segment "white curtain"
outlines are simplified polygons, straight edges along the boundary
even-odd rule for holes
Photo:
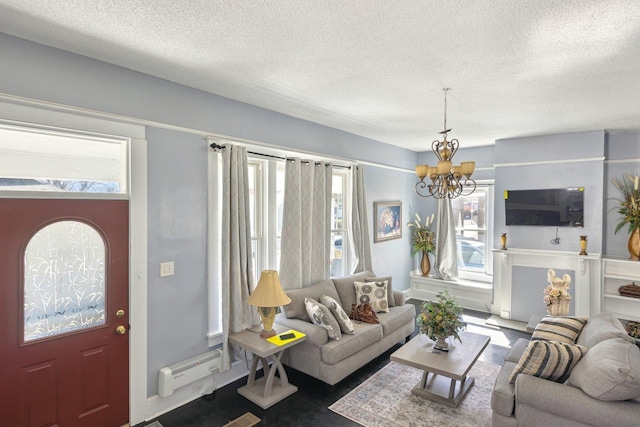
[[[222,371],[230,369],[232,349],[228,341],[228,336],[253,325],[252,310],[245,302],[251,291],[255,289],[252,256],[249,199],[248,166],[246,148],[228,144],[222,152],[223,163],[222,220],[221,274],[222,302],[223,346]]]
[[[436,240],[435,263],[435,277],[445,280],[455,280],[458,276],[456,238],[455,225],[452,206],[449,198],[438,199],[436,226]]]
[[[352,198],[352,226],[351,228],[355,262],[353,273],[365,271],[373,271],[372,267],[368,219],[366,204],[364,176],[364,166],[360,165],[355,165],[352,169],[353,173]]]
[[[330,268],[331,201],[332,179],[332,165],[328,163],[293,159],[287,159],[285,170],[285,183],[281,245],[281,256],[279,274],[282,287],[287,290],[301,288],[318,281],[329,278]]]

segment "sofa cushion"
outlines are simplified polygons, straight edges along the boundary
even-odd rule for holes
[[[576,343],[590,348],[603,341],[613,338],[621,338],[631,343],[634,343],[634,339],[628,335],[620,321],[614,316],[608,313],[600,313],[600,314],[590,317],[579,335]]]
[[[356,303],[356,299],[354,285],[354,281],[364,281],[366,277],[376,276],[372,271],[367,271],[340,278],[336,278],[332,279],[336,290],[339,296],[339,300],[342,306],[348,314],[350,314],[352,305]]]
[[[354,335],[344,335],[342,339],[338,341],[329,340],[326,344],[321,347],[321,357],[323,362],[332,365],[337,363],[348,357],[357,353],[376,343],[383,338],[382,328],[380,324],[355,323],[354,325],[356,332]]]
[[[397,305],[395,302],[392,286],[392,278],[393,277],[390,276],[386,277],[367,277],[363,280],[366,282],[387,281],[387,297],[388,305],[389,307],[393,307]]]
[[[328,308],[312,298],[307,297],[305,300],[305,306],[312,323],[325,329],[330,339],[340,340],[342,336],[339,324],[338,323]]]
[[[640,349],[635,345],[622,338],[612,338],[594,345],[574,368],[569,378],[569,384],[580,388],[587,394],[599,400],[612,401],[640,398]]]
[[[562,383],[567,380],[573,368],[587,351],[587,347],[556,341],[546,341],[532,340],[527,347],[513,371],[509,379],[510,383],[515,383],[516,377],[521,373],[538,377]]]
[[[369,303],[374,311],[375,313],[385,312],[389,312],[389,309],[387,297],[387,281],[366,282],[356,281],[354,283],[357,304],[362,304]]]
[[[320,303],[327,307],[331,312],[334,316],[340,327],[342,333],[349,334],[354,334],[355,332],[353,323],[344,310],[340,305],[337,300],[327,295],[323,295],[320,299]]]
[[[544,316],[536,326],[531,339],[533,340],[556,341],[574,344],[576,340],[587,320],[587,317],[555,316]]]
[[[506,361],[501,368],[496,379],[491,397],[491,409],[505,416],[509,417],[513,415],[515,400],[514,394],[515,386],[509,380],[511,374],[516,367],[517,364],[514,362]]]
[[[341,301],[332,280],[326,280],[316,284],[300,289],[286,291],[286,293],[292,301],[288,304],[282,307],[287,318],[295,318],[309,322],[311,322],[304,303],[304,298],[308,297],[318,301],[322,295],[327,295]]]
[[[407,304],[402,306],[392,307],[388,313],[379,313],[377,314],[379,322],[383,329],[383,335],[386,336],[401,328],[404,325],[410,322],[415,323],[415,307],[411,304]]]

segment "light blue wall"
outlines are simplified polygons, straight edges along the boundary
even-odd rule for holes
[[[393,290],[403,290],[409,288],[409,271],[417,267],[411,257],[411,231],[406,225],[411,219],[415,213],[415,195],[413,188],[415,181],[415,174],[389,169],[366,166],[365,171],[365,183],[367,198],[367,207],[369,214],[369,227],[372,245],[372,263],[375,273],[380,276],[393,276]],[[373,243],[374,229],[374,214],[373,203],[384,201],[402,201],[402,238]]]
[[[605,131],[594,131],[501,140],[496,141],[495,188],[494,244],[499,245],[501,233],[507,232],[507,247],[556,251],[579,251],[579,235],[588,235],[588,249],[595,253],[602,253],[602,242],[604,158]],[[506,226],[504,200],[504,190],[518,190],[560,188],[566,187],[584,187],[585,223],[584,228],[531,226]],[[556,237],[556,228],[560,242],[557,246],[549,242]]]
[[[88,58],[29,42],[0,33],[0,93],[7,94],[173,125],[280,146],[289,149],[412,169],[417,161],[414,152],[179,85]],[[148,366],[147,379],[149,396],[156,394],[158,369],[207,350],[206,269],[207,144],[201,136],[148,126],[148,272]],[[410,174],[367,165],[365,173],[368,205],[372,217],[373,200],[402,200],[404,209],[410,209],[413,202],[412,189],[406,181]],[[371,245],[376,273],[394,275],[394,289],[407,289],[411,258],[406,233],[402,239]],[[159,262],[175,261],[175,276],[159,278]]]
[[[605,238],[602,251],[609,256],[622,257],[628,258],[627,242],[629,237],[627,225],[615,234],[614,231],[620,217],[617,211],[618,202],[614,199],[621,197],[619,193],[611,183],[612,177],[621,177],[625,174],[640,175],[640,131],[611,131],[607,133],[606,144],[606,153],[607,161],[605,165],[605,180],[604,184],[605,194],[605,205],[603,214],[606,220],[605,225]]]

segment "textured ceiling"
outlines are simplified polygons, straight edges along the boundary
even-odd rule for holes
[[[208,0],[0,0],[0,31],[251,104],[421,152],[428,149],[443,127],[443,87],[449,87],[447,125],[453,129],[449,137],[458,138],[462,148],[493,143],[496,139],[552,133],[600,129],[640,129],[640,1],[634,0],[459,0],[408,1],[386,0],[274,0],[270,1]]]

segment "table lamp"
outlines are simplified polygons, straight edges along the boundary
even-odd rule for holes
[[[268,338],[276,335],[275,331],[272,329],[277,309],[280,306],[289,304],[291,300],[284,291],[281,286],[279,281],[278,272],[274,270],[264,270],[256,287],[246,301],[250,305],[257,307],[263,324],[263,329],[260,333],[261,338]]]

